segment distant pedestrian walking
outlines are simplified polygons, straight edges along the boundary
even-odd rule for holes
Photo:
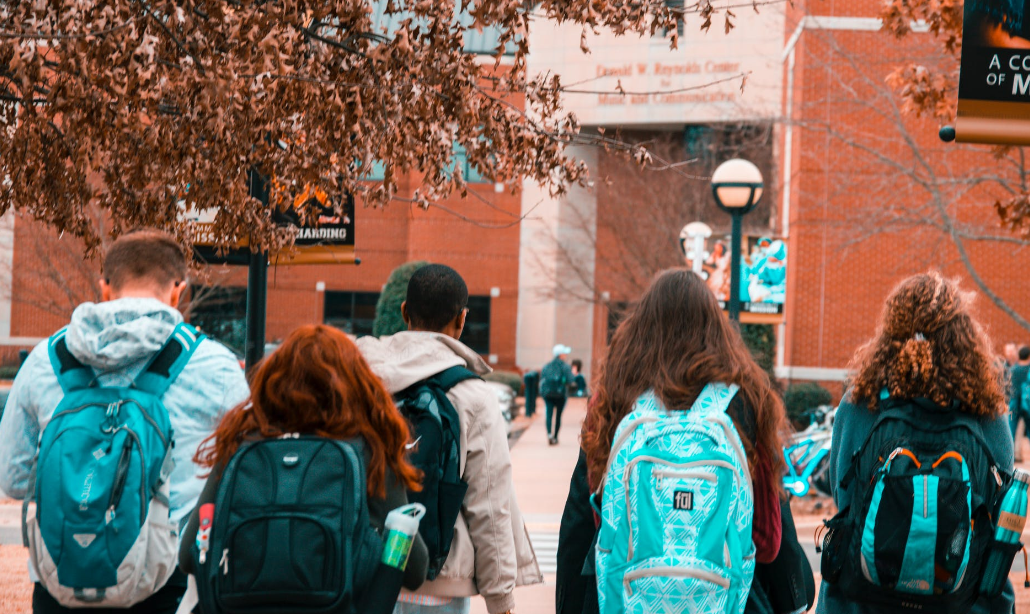
[[[552,349],[553,359],[541,368],[540,376],[539,391],[545,402],[545,418],[549,443],[557,446],[562,413],[566,404],[569,392],[569,387],[573,382],[574,374],[565,359],[572,350],[567,345],[558,344]]]

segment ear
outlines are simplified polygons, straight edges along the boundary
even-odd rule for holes
[[[102,278],[98,281],[101,293],[101,301],[104,302],[111,301],[113,297],[113,291],[111,286],[109,282],[105,279]]]
[[[406,305],[406,301],[403,301],[401,305],[401,313],[402,319],[408,329],[410,329],[410,324],[409,317],[407,311]]]
[[[187,282],[183,281],[175,282],[170,294],[168,303],[173,308],[177,308],[179,304],[181,297],[187,286]]]
[[[460,338],[463,331],[465,325],[468,312],[468,308],[464,308],[458,315],[455,319],[456,334],[456,338]]]

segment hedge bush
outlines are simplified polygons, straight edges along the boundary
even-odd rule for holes
[[[373,326],[373,335],[377,337],[388,336],[407,329],[401,314],[401,305],[405,300],[408,283],[415,271],[429,263],[425,261],[415,261],[403,264],[392,271],[383,289],[376,306],[376,314]]]
[[[507,385],[514,391],[516,395],[521,395],[523,390],[523,377],[518,373],[510,371],[506,371],[496,370],[484,376],[484,380],[502,383]]]
[[[788,417],[797,428],[805,428],[808,424],[808,420],[802,414],[821,405],[831,404],[833,399],[831,392],[814,382],[801,382],[788,386],[785,396],[785,404]]]

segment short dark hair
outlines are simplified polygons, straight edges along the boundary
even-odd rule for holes
[[[140,229],[121,235],[108,249],[103,260],[103,274],[105,280],[115,291],[133,283],[148,283],[160,287],[186,280],[187,266],[182,246],[169,234],[155,229]]]
[[[1020,361],[1024,361],[1030,359],[1030,347],[1024,345],[1019,348],[1018,357]]]
[[[468,304],[468,290],[465,282],[458,272],[448,266],[439,264],[428,264],[415,272],[409,280],[406,297],[406,310],[411,328],[439,332],[457,317]]]
[[[583,364],[581,360],[579,359],[573,359],[570,366],[582,371]]]

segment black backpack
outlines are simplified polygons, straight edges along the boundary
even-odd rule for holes
[[[287,435],[280,438],[245,442],[227,464],[218,487],[206,561],[200,564],[195,545],[193,549],[201,611],[206,614],[225,613],[358,614],[362,589],[372,582],[382,551],[382,537],[370,526],[366,495],[366,473],[363,444],[360,440],[341,441],[310,436]]]
[[[984,438],[982,426],[976,417],[959,411],[957,405],[942,408],[925,399],[905,400],[887,399],[881,403],[875,424],[861,448],[853,456],[849,471],[842,478],[841,487],[852,491],[851,504],[826,523],[828,530],[822,542],[822,577],[828,582],[839,586],[848,600],[874,605],[879,612],[966,613],[979,597],[980,582],[993,537],[997,507],[1009,477],[1000,473]]]
[[[539,388],[541,396],[545,398],[563,398],[567,397],[569,383],[563,361],[556,358],[544,366],[541,371]]]
[[[408,492],[409,501],[425,505],[426,513],[419,525],[419,532],[429,551],[428,581],[434,579],[439,573],[449,554],[455,526],[468,486],[460,477],[460,424],[457,412],[445,393],[462,381],[480,378],[465,367],[456,366],[415,384],[393,396],[396,404],[409,423],[412,438],[410,462],[423,473],[422,490],[418,492]]]

